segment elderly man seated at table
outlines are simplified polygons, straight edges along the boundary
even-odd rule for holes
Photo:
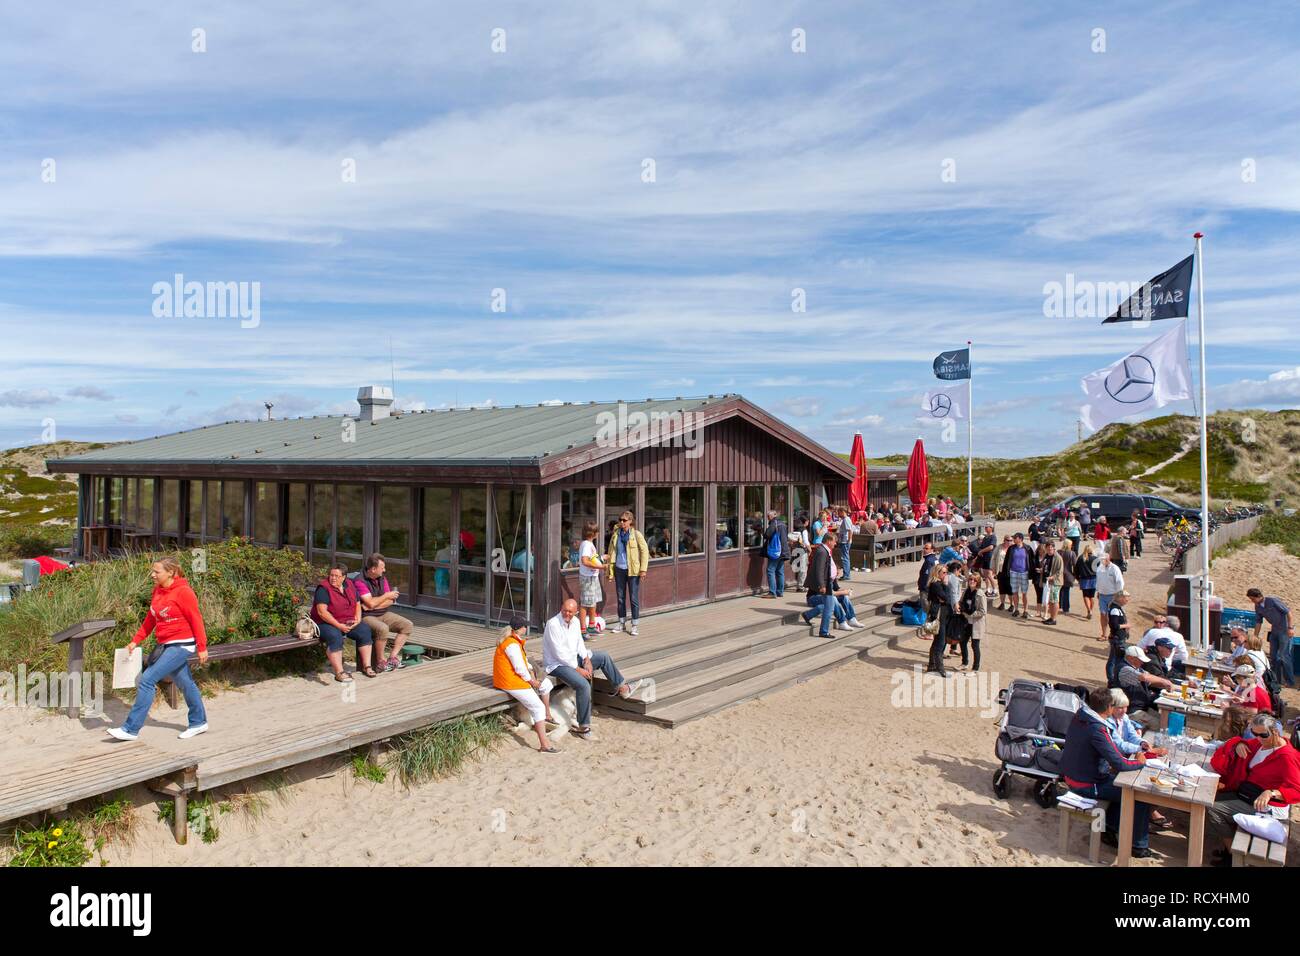
[[[1142,738],[1142,729],[1126,714],[1131,701],[1121,689],[1110,689],[1110,699],[1112,707],[1111,716],[1103,719],[1110,728],[1115,744],[1124,755],[1130,757],[1142,752],[1149,757],[1160,757],[1166,754],[1167,750],[1163,748],[1157,748]],[[1162,830],[1172,828],[1172,822],[1157,811],[1152,809],[1149,822],[1151,827]]]
[[[1149,725],[1159,721],[1154,706],[1161,690],[1173,689],[1172,681],[1149,672],[1143,667],[1152,660],[1138,645],[1128,645],[1125,650],[1125,658],[1118,675],[1120,687],[1131,701],[1127,712],[1132,716],[1139,717],[1142,723]]]
[[[1063,781],[1072,792],[1088,798],[1109,801],[1106,813],[1106,828],[1101,841],[1117,848],[1122,792],[1114,781],[1118,773],[1140,769],[1145,765],[1146,754],[1140,751],[1129,757],[1118,747],[1108,720],[1116,718],[1124,712],[1112,700],[1110,688],[1100,687],[1089,692],[1086,704],[1077,711],[1067,731],[1059,764]],[[1138,801],[1133,806],[1134,818],[1132,856],[1140,858],[1152,856],[1148,846],[1150,804]]]
[[[1178,631],[1179,619],[1173,615],[1157,614],[1153,621],[1153,626],[1144,633],[1137,643],[1148,653],[1158,640],[1163,639],[1169,642],[1174,649],[1170,663],[1172,672],[1179,677],[1184,676],[1188,653],[1185,639]]]
[[[1147,672],[1161,678],[1172,681],[1186,675],[1176,673],[1173,665],[1176,652],[1176,645],[1166,638],[1161,637],[1155,640],[1149,650],[1148,656],[1151,660],[1142,668]]]
[[[625,681],[607,651],[589,651],[583,640],[582,631],[577,621],[578,603],[572,598],[563,601],[560,612],[546,622],[543,635],[543,666],[546,674],[572,688],[575,693],[578,725],[573,732],[582,739],[591,739],[591,682],[595,670],[600,670],[611,684],[616,687],[618,696],[628,698],[640,688],[642,681]]]
[[[1211,760],[1211,766],[1220,776],[1220,789],[1215,802],[1207,811],[1207,838],[1220,844],[1212,859],[1213,866],[1230,866],[1230,846],[1235,829],[1234,814],[1272,814],[1280,817],[1287,806],[1300,802],[1300,755],[1287,741],[1282,723],[1271,715],[1260,713],[1253,718],[1250,727],[1253,738],[1234,737],[1216,750]]]

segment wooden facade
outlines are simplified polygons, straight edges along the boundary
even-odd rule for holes
[[[339,561],[355,570],[367,552],[383,552],[393,584],[406,596],[403,603],[496,621],[527,610],[535,625],[554,613],[563,599],[579,592],[574,549],[587,520],[599,525],[598,546],[603,554],[611,520],[625,509],[633,512],[654,553],[642,586],[641,603],[646,613],[759,591],[766,567],[760,540],[766,510],[777,510],[789,521],[832,499],[827,488],[847,484],[848,464],[742,400],[711,411],[696,448],[676,442],[615,449],[582,446],[563,455],[499,465],[476,463],[462,469],[405,462],[334,466],[239,462],[51,463],[52,470],[80,471],[81,503],[79,526],[108,527],[115,548],[189,548],[239,534],[263,546],[293,548],[317,566]],[[612,583],[605,579],[606,617],[615,616]]]

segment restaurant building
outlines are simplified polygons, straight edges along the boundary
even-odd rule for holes
[[[641,591],[643,609],[654,611],[758,592],[765,581],[761,532],[768,508],[793,520],[822,503],[844,501],[854,471],[846,461],[738,395],[683,399],[458,409],[390,414],[391,394],[387,388],[362,388],[357,416],[231,422],[96,450],[48,463],[49,470],[79,475],[78,552],[105,542],[110,549],[187,548],[242,535],[259,545],[296,550],[319,567],[338,561],[355,570],[371,550],[384,553],[390,580],[404,595],[401,603],[499,622],[519,611],[540,623],[578,590],[575,548],[585,522],[597,522],[601,551],[611,526],[625,509],[633,512],[653,555]]]

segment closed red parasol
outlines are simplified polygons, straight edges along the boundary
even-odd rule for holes
[[[849,460],[856,470],[856,475],[849,489],[849,507],[851,512],[855,514],[865,511],[868,506],[868,470],[861,433],[855,433],[852,445]]]
[[[929,485],[928,480],[928,470],[924,448],[922,440],[917,438],[908,466],[907,475],[907,485],[909,497],[911,498],[914,516],[918,521],[926,511],[926,504]]]

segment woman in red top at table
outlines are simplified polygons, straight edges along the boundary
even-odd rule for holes
[[[189,661],[192,654],[197,654],[200,666],[208,659],[206,634],[196,595],[182,574],[179,562],[168,556],[151,565],[150,573],[154,584],[148,615],[127,646],[134,651],[153,631],[161,654],[154,663],[145,669],[138,681],[135,701],[123,725],[108,730],[109,735],[119,740],[135,740],[149,713],[157,683],[169,677],[182,692],[188,707],[188,727],[177,735],[184,740],[206,732],[208,727],[202,698],[190,672]]]
[[[1234,738],[1218,748],[1211,759],[1211,768],[1223,777],[1235,781],[1235,790],[1224,790],[1217,795],[1215,803],[1207,809],[1207,837],[1221,842],[1213,862],[1217,867],[1230,865],[1229,847],[1235,829],[1234,814],[1268,813],[1300,802],[1300,755],[1284,736],[1282,723],[1270,714],[1260,713],[1252,719],[1250,727],[1252,739]]]

